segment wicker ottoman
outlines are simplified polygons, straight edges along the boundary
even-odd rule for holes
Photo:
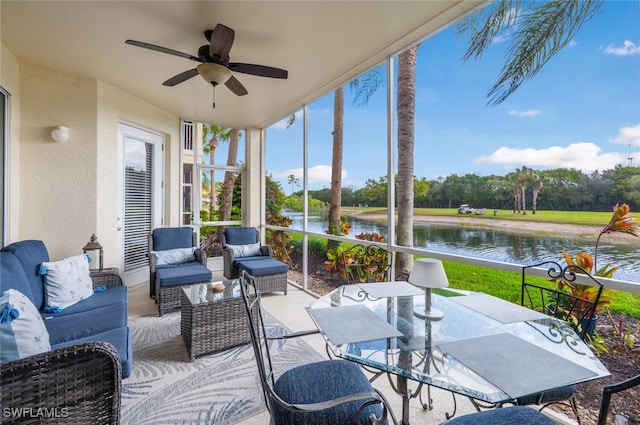
[[[283,292],[286,296],[287,290],[287,280],[288,266],[287,264],[269,257],[258,259],[254,258],[249,261],[242,261],[242,259],[237,260],[236,263],[240,271],[244,270],[252,276],[255,280],[257,290],[261,293],[276,292]]]
[[[181,333],[191,360],[194,361],[195,357],[204,354],[222,350],[249,342],[250,338],[245,306],[240,291],[240,279],[221,282],[224,286],[224,291],[213,291],[211,283],[199,284],[181,287],[182,300],[181,305]]]

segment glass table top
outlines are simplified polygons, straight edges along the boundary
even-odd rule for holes
[[[233,299],[237,299],[241,297],[240,283],[240,279],[230,279],[232,280],[216,281],[185,286],[182,289],[189,301],[193,305],[201,305],[229,300]]]
[[[566,323],[503,300],[483,294],[445,290],[448,296],[432,294],[432,306],[442,311],[445,316],[440,320],[421,319],[413,313],[424,309],[425,299],[424,292],[405,282],[394,282],[342,286],[307,306],[307,310],[322,333],[329,347],[336,356],[389,373],[492,403],[496,403],[554,388],[608,376],[610,374],[589,348]],[[361,320],[354,312],[355,307],[373,312],[375,317],[363,314]]]

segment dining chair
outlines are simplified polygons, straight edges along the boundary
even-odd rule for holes
[[[528,425],[554,425],[557,423],[550,419],[543,413],[539,411],[528,407],[518,406],[504,407],[470,414],[451,419],[441,425],[505,425],[509,424]],[[611,399],[612,395],[632,388],[636,386],[640,385],[640,374],[616,384],[608,385],[603,388],[598,420],[596,425],[606,425],[608,419],[610,415],[609,411],[611,403]]]
[[[390,269],[390,255],[389,251],[374,245],[368,245],[356,244],[342,252],[342,260],[345,267],[345,272],[348,284],[352,284],[388,281],[388,277]]]
[[[564,267],[552,260],[539,263],[522,267],[521,293],[520,300],[522,306],[565,320],[574,330],[579,337],[586,340],[590,330],[587,325],[594,317],[597,305],[602,293],[603,285],[585,270],[575,265]],[[584,299],[571,293],[541,285],[531,281],[530,270],[541,266],[546,266],[548,277],[553,281],[564,279],[575,280],[577,274],[584,274],[592,281],[595,295],[593,299]],[[578,423],[581,423],[575,396],[577,391],[576,385],[569,385],[556,389],[519,398],[514,401],[518,406],[539,405],[541,410],[553,404],[562,403],[567,404],[572,410]]]
[[[345,360],[327,360],[308,363],[285,371],[276,378],[270,351],[273,340],[292,338],[308,334],[308,332],[296,333],[271,338],[267,333],[260,304],[262,296],[255,286],[255,279],[244,270],[241,274],[241,292],[245,303],[251,338],[266,406],[270,414],[270,425],[359,424],[387,424],[389,415],[395,425],[397,421],[384,396],[374,388],[356,364]]]

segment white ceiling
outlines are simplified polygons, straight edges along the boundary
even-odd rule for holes
[[[20,61],[76,76],[97,79],[154,104],[183,118],[235,128],[266,127],[384,60],[387,55],[394,54],[446,26],[479,5],[482,1],[302,1],[26,1],[2,1],[0,5],[1,23],[1,41]],[[235,29],[235,41],[230,52],[231,61],[253,63],[288,69],[289,79],[281,80],[234,73],[250,93],[242,97],[235,96],[224,86],[216,87],[216,108],[212,109],[213,89],[199,75],[174,87],[164,87],[162,81],[194,67],[194,61],[125,44],[127,38],[158,45],[197,56],[197,48],[208,43],[203,34],[204,30],[213,28],[218,22]]]

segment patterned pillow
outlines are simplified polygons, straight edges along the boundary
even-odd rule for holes
[[[156,265],[168,265],[179,264],[194,261],[195,259],[195,246],[190,248],[179,248],[167,250],[157,251],[151,251],[157,258]]]
[[[75,255],[55,262],[43,262],[40,267],[40,274],[45,275],[45,311],[51,312],[55,312],[75,304],[80,301],[89,297],[93,294],[93,285],[90,277],[89,260],[86,254]]]
[[[48,333],[41,315],[28,297],[14,289],[9,289],[0,296],[0,364],[48,351],[51,349]]]
[[[226,247],[232,249],[235,258],[254,256],[260,255],[260,243],[254,243],[256,244],[238,245],[233,245],[227,244]]]

